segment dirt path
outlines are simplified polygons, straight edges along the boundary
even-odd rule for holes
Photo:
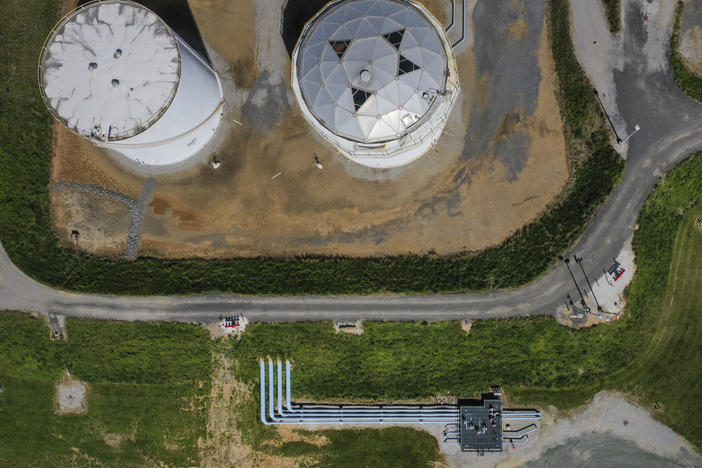
[[[207,428],[207,439],[199,441],[199,446],[201,461],[200,468],[218,468],[224,466],[234,466],[238,468],[294,468],[300,466],[308,460],[275,456],[256,450],[246,443],[239,427],[245,407],[251,397],[249,388],[244,384],[236,380],[234,374],[233,363],[224,356],[215,354],[213,361],[213,375],[208,407]]]

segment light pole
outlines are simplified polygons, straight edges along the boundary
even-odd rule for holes
[[[601,306],[599,304],[593,289],[592,288],[588,278],[582,265],[582,262],[583,258],[578,256],[574,254],[574,260],[578,263],[585,278],[589,288],[591,292],[596,303],[598,312],[601,312],[602,310]]]
[[[570,259],[559,256],[559,260],[560,258],[566,265],[572,279],[581,298],[581,303],[583,307],[586,307],[586,304],[584,298],[571,270],[569,266]]]
[[[626,142],[636,133],[640,130],[640,127],[637,123],[634,128],[634,131],[621,141],[622,144]]]

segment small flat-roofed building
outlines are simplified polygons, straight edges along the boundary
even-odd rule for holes
[[[463,452],[502,452],[502,402],[498,395],[490,394],[484,394],[482,400],[459,400],[460,445]]]

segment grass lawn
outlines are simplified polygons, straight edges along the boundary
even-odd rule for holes
[[[43,322],[20,313],[0,312],[0,383],[5,389],[0,395],[0,467],[109,466],[199,466],[201,459],[201,442],[208,437],[208,427],[213,344],[205,328],[182,324],[107,322],[68,319],[68,342],[50,340],[48,330]],[[303,433],[327,439],[323,447],[301,441],[264,445],[268,441],[280,441],[278,433],[257,423],[257,400],[253,398],[228,410],[242,412],[243,430],[246,440],[260,456],[271,456],[281,460],[306,460],[315,466],[336,467],[376,466],[423,467],[439,458],[437,441],[426,432],[402,428],[309,432]],[[55,383],[66,368],[77,378],[88,383],[88,412],[80,415],[56,415],[54,405]]]
[[[702,265],[702,228],[697,224],[702,217],[702,206],[698,205],[684,216],[677,231],[665,294],[661,296],[660,306],[656,308],[657,316],[652,318],[651,333],[647,346],[640,349],[631,372],[625,372],[624,376],[634,382],[634,387],[650,403],[657,402],[661,407],[665,422],[678,433],[687,435],[698,448],[702,447],[702,367],[699,362],[702,355]]]
[[[2,313],[0,317],[0,383],[5,389],[0,395],[0,466],[85,466],[103,463],[109,466],[149,466],[160,462],[174,466],[198,465],[197,439],[205,435],[206,401],[202,397],[208,394],[211,356],[209,335],[203,328],[190,325],[174,324],[118,323],[69,320],[67,328],[70,338],[69,342],[51,342],[45,323],[22,314]],[[89,384],[88,413],[81,415],[56,415],[54,404],[55,382],[65,369]],[[112,440],[121,440],[114,448],[106,443]]]
[[[618,354],[626,326],[617,324],[578,331],[569,329],[546,317],[498,321],[475,321],[469,335],[465,333],[457,322],[427,324],[365,322],[363,335],[335,334],[330,323],[251,324],[240,343],[231,342],[230,354],[241,360],[241,377],[251,383],[258,382],[258,357],[268,355],[294,360],[293,387],[295,396],[322,399],[389,400],[424,398],[447,393],[460,396],[472,396],[488,389],[490,384],[499,384],[507,389],[543,387],[548,388],[567,388],[600,379],[625,364],[627,358]]]

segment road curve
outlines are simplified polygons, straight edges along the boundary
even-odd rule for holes
[[[278,297],[250,297],[225,294],[207,294],[188,296],[167,296],[130,297],[78,294],[52,289],[33,280],[16,268],[0,245],[0,309],[27,310],[45,313],[52,312],[73,317],[119,320],[153,320],[211,322],[223,313],[243,313],[251,321],[305,321],[362,319],[383,320],[438,320],[479,319],[554,314],[569,292],[574,298],[577,294],[566,268],[560,262],[539,279],[519,289],[476,294],[426,295]],[[628,158],[622,181],[590,223],[572,250],[585,258],[583,266],[593,277],[618,254],[632,234],[641,207],[661,176],[690,154],[702,149],[702,133],[698,130],[702,117],[702,107],[679,90],[667,65],[662,68],[650,67],[645,54],[646,36],[643,15],[632,2],[627,11],[623,41],[626,60],[622,70],[615,70],[616,100],[616,122],[626,122],[630,132],[636,122],[642,129],[629,143]]]

